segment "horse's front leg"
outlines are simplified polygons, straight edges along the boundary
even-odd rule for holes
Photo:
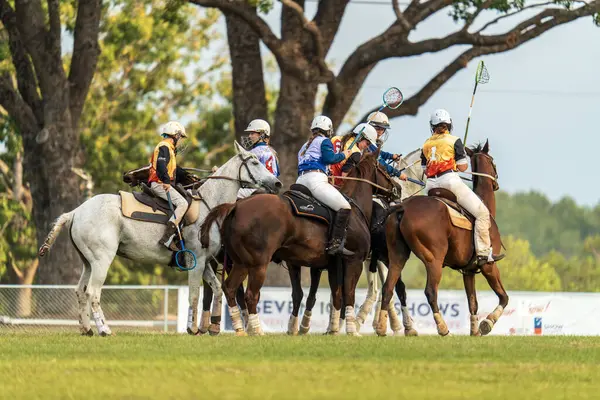
[[[499,299],[499,304],[492,313],[491,313],[480,323],[479,328],[482,335],[486,335],[490,333],[493,327],[500,317],[508,303],[509,298],[501,282],[499,270],[496,263],[487,263],[481,269],[482,273],[488,282],[488,283]]]
[[[377,281],[376,272],[371,272],[370,266],[365,262],[364,264],[367,278],[368,286],[366,299],[360,308],[358,314],[356,318],[356,328],[358,332],[361,326],[365,321],[368,315],[372,310],[375,303],[377,299],[378,290],[377,289]],[[373,258],[377,256],[373,251],[372,256],[370,263],[376,262],[376,259]]]
[[[257,312],[257,305],[259,300],[260,292],[266,278],[267,264],[258,267],[254,267],[249,270],[248,288],[247,286],[245,301],[248,307],[249,316],[248,321],[248,335],[264,335]]]
[[[310,324],[312,315],[312,311],[316,302],[316,295],[319,285],[322,273],[322,269],[318,268],[311,268],[310,271],[311,279],[311,283],[309,293],[307,299],[306,305],[303,316],[299,331],[299,334],[305,334],[309,332],[310,328]]]
[[[213,270],[210,268],[205,268],[205,263],[206,261],[204,249],[199,249],[190,242],[190,248],[196,255],[196,267],[188,272],[189,302],[188,312],[187,331],[189,334],[196,335],[198,334],[198,314],[199,294],[201,281],[206,270]]]
[[[355,301],[355,290],[362,271],[362,260],[355,261],[348,261],[344,269],[345,273],[344,284],[344,302],[345,306],[346,328],[346,334],[353,336],[360,336],[356,328],[355,313],[354,307]]]
[[[475,284],[475,273],[465,273],[463,276],[463,280],[466,294],[467,298],[470,315],[470,336],[481,336],[481,333],[479,329],[478,322],[477,314],[478,310],[478,304],[476,295]]]
[[[287,335],[297,335],[299,330],[299,319],[298,315],[302,300],[303,296],[303,292],[301,284],[301,267],[294,265],[288,265],[288,271],[292,288],[292,299],[293,307],[288,326]]]
[[[236,335],[239,336],[245,336],[246,334],[241,317],[240,310],[236,302],[236,291],[248,274],[248,268],[234,265],[232,269],[224,283],[223,291],[225,295],[228,304],[228,308],[232,321],[232,325]]]

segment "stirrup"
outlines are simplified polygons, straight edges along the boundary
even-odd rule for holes
[[[344,247],[345,243],[345,240],[333,239],[330,243],[326,248],[325,250],[327,254],[332,256],[341,254],[344,256],[351,256],[355,253],[349,250]]]
[[[491,261],[489,256],[477,256],[477,264],[478,266],[482,266],[486,264],[496,262],[501,260],[505,258],[505,254],[501,253],[503,254],[493,255],[491,256],[492,260]]]

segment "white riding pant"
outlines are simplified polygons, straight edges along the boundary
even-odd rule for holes
[[[188,204],[184,197],[176,190],[172,186],[169,192],[174,210],[174,218],[170,219],[177,225],[179,225],[188,208]],[[161,184],[156,182],[152,182],[150,187],[155,194],[159,197],[167,201],[168,201],[167,195],[166,191]]]
[[[475,225],[475,246],[477,255],[482,256],[489,257],[491,253],[490,228],[490,215],[489,211],[482,201],[462,180],[458,174],[454,172],[450,172],[437,178],[427,178],[425,192],[427,193],[430,189],[441,188],[449,190],[456,195],[458,203],[476,218]]]
[[[252,195],[257,189],[247,188],[240,188],[238,191],[237,195],[237,199],[243,199],[248,197]]]
[[[344,197],[334,186],[328,183],[328,178],[326,174],[319,172],[309,172],[299,176],[296,183],[307,187],[316,199],[328,206],[335,211],[339,211],[341,209],[351,209],[349,202]]]

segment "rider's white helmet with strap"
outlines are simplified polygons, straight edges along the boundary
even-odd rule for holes
[[[331,120],[331,119],[326,116],[321,115],[314,118],[311,124],[311,131],[315,129],[319,129],[323,131],[329,136],[332,134],[333,130],[333,124]]]
[[[450,115],[449,112],[443,109],[437,109],[431,114],[430,119],[430,125],[432,132],[434,129],[434,127],[442,123],[448,124],[451,131],[452,127],[452,120]]]
[[[256,120],[252,120],[244,131],[247,132],[255,132],[265,136],[266,137],[270,137],[270,126],[268,122],[264,120],[260,119],[254,119]]]
[[[374,126],[375,127],[379,127],[385,129],[389,129],[390,125],[388,116],[384,113],[379,111],[377,111],[370,114],[367,119],[370,125]]]
[[[361,123],[354,128],[353,133],[358,134],[363,130],[362,133],[362,138],[367,139],[371,144],[376,145],[377,145],[377,133],[374,127],[369,124],[365,123]]]
[[[180,134],[182,138],[187,138],[187,135],[185,129],[182,124],[176,121],[169,121],[160,128],[160,135],[166,135],[172,137],[177,136],[175,135]]]

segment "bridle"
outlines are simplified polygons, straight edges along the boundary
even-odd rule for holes
[[[226,176],[217,176],[213,175],[206,177],[199,181],[184,187],[186,189],[197,189],[209,179],[214,179],[234,181],[239,183],[241,188],[247,189],[250,188],[252,189],[261,187],[261,181],[255,178],[247,164],[253,157],[255,156],[251,155],[245,158],[242,154],[238,154],[238,156],[242,161],[238,170],[238,178],[233,178]],[[245,167],[251,181],[244,180],[241,178],[242,170]]]
[[[463,173],[473,175],[477,177],[482,177],[487,178],[492,180],[493,184],[493,190],[495,191],[499,190],[498,176],[496,164],[495,163],[493,157],[488,154],[481,152],[473,154],[472,159],[472,169],[477,169],[477,160],[478,156],[482,156],[487,158],[490,160],[494,173],[494,175],[484,173],[476,172],[470,172],[466,171]],[[474,190],[477,183],[474,178],[473,185]]]

